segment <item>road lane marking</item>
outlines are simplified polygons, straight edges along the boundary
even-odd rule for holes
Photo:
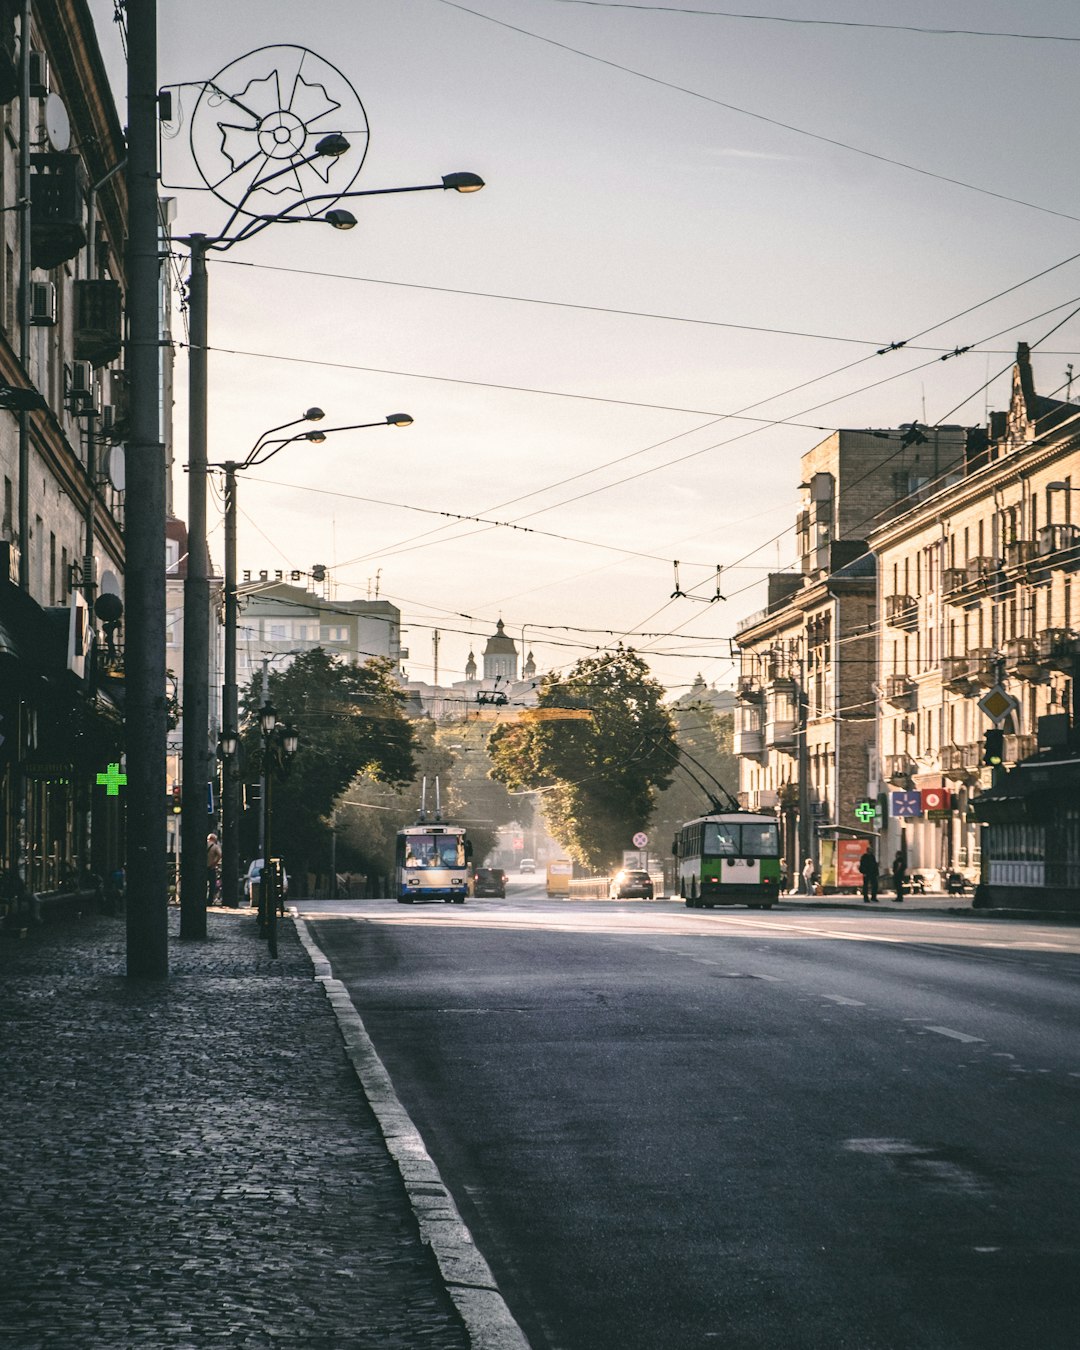
[[[958,1031],[950,1028],[940,1026],[926,1025],[924,1029],[964,1043],[985,1043],[982,1038]]]
[[[820,996],[840,1006],[865,1007],[865,1003],[842,995],[824,994]]]

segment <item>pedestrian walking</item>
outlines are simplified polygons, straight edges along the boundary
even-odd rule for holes
[[[216,833],[209,833],[207,837],[207,887],[206,904],[211,905],[215,903],[218,879],[218,871],[222,857],[222,850]]]
[[[891,869],[895,894],[893,903],[902,903],[905,872],[905,861],[901,851],[896,852]]]
[[[872,848],[868,848],[859,859],[859,870],[862,876],[862,898],[864,903],[878,903],[879,865]]]
[[[813,895],[815,892],[815,868],[812,858],[807,858],[802,869],[803,890],[806,895]]]

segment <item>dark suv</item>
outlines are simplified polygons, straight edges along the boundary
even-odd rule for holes
[[[505,872],[497,868],[485,868],[478,868],[474,875],[474,882],[473,893],[475,897],[488,897],[505,898],[507,877]]]
[[[618,873],[611,879],[608,898],[615,899],[638,898],[654,899],[653,883],[647,871],[624,869]]]

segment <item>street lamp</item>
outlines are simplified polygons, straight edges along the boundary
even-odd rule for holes
[[[264,752],[265,808],[265,828],[263,862],[260,885],[259,926],[266,936],[271,957],[277,958],[277,920],[281,897],[282,880],[278,860],[272,856],[272,800],[274,779],[284,780],[288,773],[291,760],[298,748],[299,739],[295,726],[279,724],[276,709],[268,702],[261,708],[259,716]]]
[[[182,776],[180,938],[206,938],[204,871],[200,857],[207,825],[206,783],[208,779],[209,744],[210,592],[206,524],[207,427],[208,389],[207,369],[209,296],[206,260],[209,251],[225,251],[276,223],[324,223],[340,229],[351,228],[356,219],[348,212],[331,206],[343,199],[436,190],[472,193],[484,187],[483,179],[472,173],[458,172],[445,175],[438,184],[317,194],[299,200],[275,215],[252,216],[230,236],[229,231],[243,211],[250,191],[240,200],[221,233],[213,238],[198,232],[184,238],[190,250],[189,311],[189,360],[188,555],[183,607],[184,677]],[[274,179],[295,174],[298,165],[342,156],[349,148],[348,140],[338,132],[321,138],[312,154],[256,181],[260,190]],[[294,214],[324,204],[332,207],[318,216]]]
[[[234,739],[239,724],[237,670],[238,591],[237,584],[237,473],[263,465],[287,445],[297,442],[323,443],[333,433],[391,425],[399,427],[411,426],[413,419],[408,413],[391,413],[382,420],[344,426],[309,430],[282,437],[274,435],[306,421],[317,422],[325,416],[321,408],[311,407],[299,418],[262,433],[243,460],[210,464],[206,468],[222,471],[225,477],[225,636],[222,713],[223,726]],[[222,904],[235,908],[239,902],[239,815],[239,780],[234,765],[226,761],[223,765],[221,800],[222,816]],[[267,703],[263,712],[267,716],[274,711]]]

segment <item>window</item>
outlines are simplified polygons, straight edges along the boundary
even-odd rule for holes
[[[322,641],[343,642],[348,641],[349,637],[349,629],[347,625],[323,625],[320,631],[320,636]]]

